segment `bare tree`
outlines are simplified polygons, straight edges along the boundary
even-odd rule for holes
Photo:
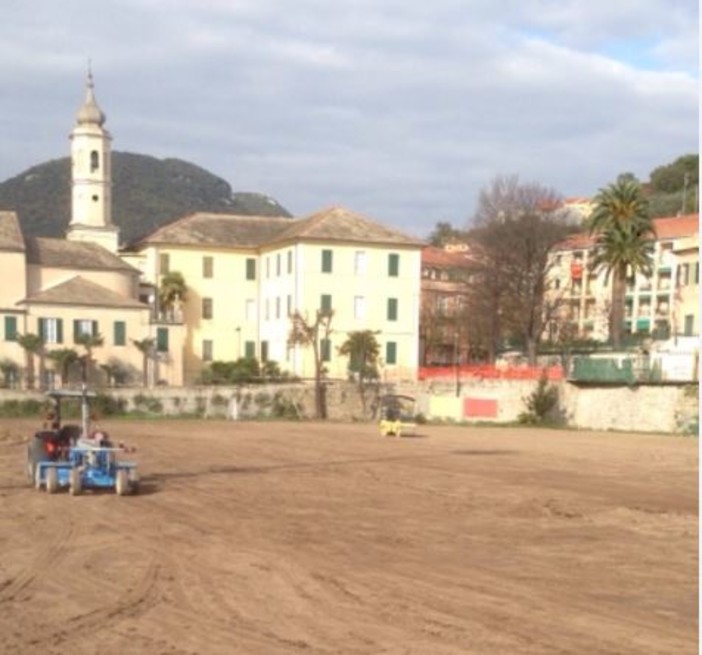
[[[482,190],[471,236],[480,246],[481,282],[476,285],[474,296],[474,312],[490,334],[488,345],[489,356],[492,361],[500,344],[507,338],[523,343],[530,363],[535,364],[537,347],[542,335],[547,317],[554,310],[546,304],[546,294],[551,262],[549,255],[550,249],[574,229],[565,223],[559,210],[562,203],[556,192],[536,184],[520,184],[516,176],[496,178],[488,189]]]
[[[316,418],[326,419],[326,403],[324,379],[326,372],[322,359],[321,346],[321,339],[328,340],[331,333],[331,322],[334,312],[330,310],[316,310],[315,320],[311,322],[297,310],[290,316],[291,326],[288,338],[288,346],[298,345],[304,347],[311,347],[314,355],[315,369],[315,408]]]

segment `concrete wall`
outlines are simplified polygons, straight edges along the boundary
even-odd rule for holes
[[[697,434],[699,406],[697,385],[605,386],[576,386],[566,382],[556,383],[559,390],[559,414],[570,427],[585,429],[657,432],[672,434]],[[275,407],[287,406],[290,417],[310,418],[314,417],[314,388],[312,384],[291,384],[287,385],[260,385],[237,387],[205,387],[140,389],[136,388],[111,390],[110,394],[124,399],[128,410],[149,409],[166,415],[195,414],[207,417],[226,417],[235,411],[239,419],[275,415]],[[525,398],[536,388],[537,382],[524,381],[484,380],[462,386],[458,397],[453,385],[419,384],[392,388],[391,392],[412,395],[417,399],[417,411],[431,420],[449,420],[457,422],[486,422],[503,423],[516,421],[519,414],[526,410]],[[372,420],[379,390],[368,390],[365,412],[356,385],[343,382],[334,382],[327,389],[328,418],[337,421]],[[0,401],[30,397],[41,398],[40,394],[0,389]]]

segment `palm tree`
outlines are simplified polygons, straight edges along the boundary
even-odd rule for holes
[[[8,358],[3,358],[0,362],[0,372],[3,376],[3,383],[5,387],[14,388],[15,383],[18,378],[19,367],[14,361]]]
[[[147,337],[140,340],[131,339],[135,346],[142,354],[142,383],[145,388],[148,387],[148,361],[153,356],[155,343],[155,338]]]
[[[34,360],[34,355],[43,353],[44,341],[40,336],[32,333],[27,333],[23,335],[17,334],[17,341],[21,348],[25,351],[26,371],[26,385],[28,389],[34,389],[35,385]]]
[[[82,380],[85,384],[90,380],[91,376],[93,360],[93,349],[102,346],[104,342],[103,337],[99,334],[93,334],[83,333],[76,336],[75,342],[84,347],[86,352],[82,359],[83,363]]]
[[[620,178],[617,182],[600,191],[595,199],[595,207],[588,221],[589,234],[596,236],[596,248],[593,264],[595,268],[604,268],[607,277],[612,276],[612,308],[610,318],[610,336],[615,349],[620,348],[624,322],[626,285],[627,273],[635,277],[637,271],[647,276],[652,274],[653,266],[652,257],[655,234],[654,225],[649,212],[648,201],[644,196],[640,185],[634,179]]]
[[[48,352],[47,357],[53,361],[59,369],[62,387],[67,385],[68,380],[69,370],[70,366],[79,360],[79,356],[76,350],[69,348],[59,348]]]
[[[171,316],[177,303],[185,301],[187,293],[187,287],[183,275],[177,271],[171,271],[162,277],[158,292],[159,306],[160,311]]]

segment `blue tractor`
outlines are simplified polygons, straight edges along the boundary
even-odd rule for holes
[[[79,495],[84,490],[115,490],[119,496],[139,492],[139,478],[136,463],[123,461],[118,457],[127,450],[123,445],[114,446],[106,433],[91,426],[89,401],[96,396],[84,387],[80,390],[53,390],[46,393],[53,404],[43,429],[35,433],[27,447],[26,470],[28,478],[37,489],[45,488],[48,493],[55,493],[61,489],[67,489],[73,495]],[[81,424],[63,424],[61,420],[61,404],[68,399],[79,400],[81,411]]]

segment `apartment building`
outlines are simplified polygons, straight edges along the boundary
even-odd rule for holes
[[[476,262],[467,245],[460,247],[456,244],[445,248],[428,246],[422,250],[421,276],[420,360],[422,365],[451,365],[468,362],[470,347],[467,330],[468,320],[468,303],[471,286],[475,283],[476,271]]]
[[[650,277],[638,273],[627,280],[625,308],[625,328],[628,333],[647,333],[662,338],[672,335],[699,336],[699,214],[654,219],[656,238],[653,257],[654,271]],[[604,340],[608,339],[611,302],[611,280],[603,270],[595,270],[591,264],[596,242],[588,234],[577,234],[553,248],[549,298],[561,303],[560,317],[547,326],[548,337],[554,339],[564,323],[572,324],[581,338]]]
[[[288,345],[292,313],[297,312],[313,323],[318,310],[333,311],[330,333],[320,336],[319,352],[330,377],[346,377],[348,362],[336,352],[352,331],[373,329],[381,346],[381,368],[385,379],[415,378],[418,364],[421,241],[343,208],[333,207],[299,219],[196,213],[161,228],[130,248],[129,260],[142,270],[142,281],[156,289],[164,275],[173,270],[182,273],[188,289],[181,309],[185,335],[183,358],[185,383],[195,382],[209,361],[232,361],[244,356],[276,361],[282,369],[301,377],[313,377],[315,368],[312,348]]]

